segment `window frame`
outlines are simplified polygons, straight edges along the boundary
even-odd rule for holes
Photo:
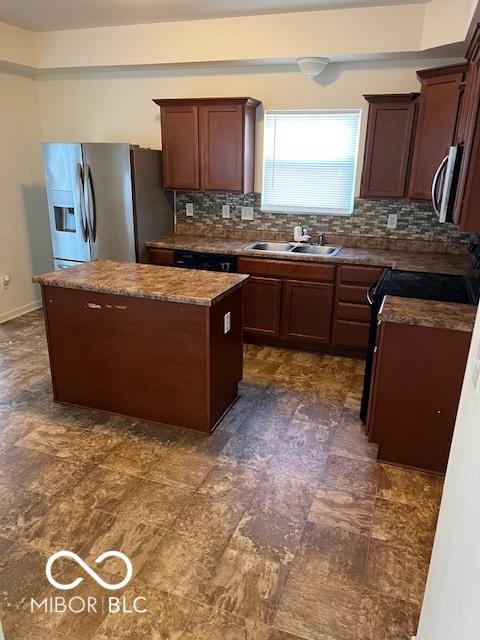
[[[264,112],[263,147],[262,168],[262,186],[260,210],[264,213],[301,215],[350,216],[353,214],[356,195],[356,186],[358,171],[362,117],[363,111],[361,108],[346,108],[336,109],[330,108],[328,109],[269,109]],[[265,129],[267,116],[270,114],[290,115],[303,114],[324,114],[326,113],[335,113],[358,114],[358,127],[354,150],[355,164],[353,172],[353,184],[350,210],[341,210],[336,208],[320,207],[282,206],[278,207],[274,207],[264,203],[265,185],[266,140]]]

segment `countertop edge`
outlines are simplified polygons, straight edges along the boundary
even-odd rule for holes
[[[477,311],[476,305],[472,305],[453,302],[447,302],[408,298],[386,295],[378,315],[379,322],[399,324],[472,333]]]

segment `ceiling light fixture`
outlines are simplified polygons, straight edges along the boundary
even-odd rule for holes
[[[320,75],[324,70],[328,64],[330,60],[328,58],[318,57],[305,57],[297,59],[297,65],[301,72],[307,77],[311,79],[314,79]]]

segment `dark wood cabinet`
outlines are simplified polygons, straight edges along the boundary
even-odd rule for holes
[[[365,99],[369,102],[366,144],[361,187],[361,197],[401,198],[406,195],[407,179],[413,139],[418,93],[401,94],[364,95]]]
[[[421,89],[419,111],[414,144],[408,194],[411,199],[431,200],[431,193],[433,178],[442,160],[448,153],[449,147],[456,141],[456,132],[463,90],[463,84],[467,67],[466,63],[451,66],[419,71],[417,75],[421,82]]]
[[[251,98],[217,98],[215,99],[155,99],[154,102],[160,106],[161,116],[164,185],[166,189],[241,192],[248,193],[254,191],[255,111],[260,102]]]
[[[460,114],[456,142],[464,147],[453,214],[454,221],[462,231],[479,233],[480,229],[480,27],[477,27],[466,55],[468,62],[466,76],[464,97]]]
[[[157,249],[149,248],[148,252],[149,252],[150,263],[155,265],[164,266],[175,266],[175,262],[174,251],[170,249],[165,249],[159,248]]]
[[[271,338],[278,338],[280,334],[280,320],[282,285],[282,280],[274,278],[255,277],[251,276],[244,288],[244,330],[246,334],[257,336],[267,336]]]
[[[191,105],[168,105],[161,108],[161,117],[163,161],[163,185],[165,189],[173,189],[196,190],[200,188],[199,134],[198,107]]]
[[[420,326],[381,322],[375,359],[367,425],[369,440],[379,444],[379,459],[383,461],[443,473],[446,468],[471,337],[471,333]]]
[[[283,285],[282,320],[281,327],[281,338],[286,341],[301,342],[311,344],[330,345],[334,288],[334,284],[292,280],[284,280]]]

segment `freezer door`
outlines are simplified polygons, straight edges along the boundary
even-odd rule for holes
[[[130,146],[127,144],[105,143],[82,144],[84,168],[85,196],[92,259],[109,259],[121,261],[135,262],[135,243],[133,213],[132,180],[130,160]]]
[[[136,237],[136,254],[138,262],[149,263],[148,251],[145,244],[147,240],[157,239],[174,233],[174,223],[173,194],[162,190],[162,155],[160,151],[133,148],[131,152],[131,163],[133,176],[134,218]]]
[[[64,260],[69,260],[83,262],[90,260],[90,247],[86,222],[86,215],[83,199],[84,195],[81,144],[45,143],[43,147],[43,155],[53,252],[54,258]]]

